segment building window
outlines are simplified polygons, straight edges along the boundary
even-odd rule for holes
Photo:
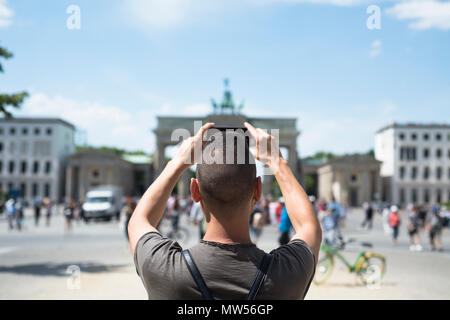
[[[450,149],[448,149],[448,157],[450,160]],[[1,150],[0,149],[0,151],[1,151]]]
[[[12,174],[14,173],[15,169],[15,165],[14,161],[9,161],[9,173]]]
[[[4,131],[4,129],[2,128],[0,128],[0,135],[3,135]],[[450,137],[450,135],[448,136]],[[450,140],[450,138],[448,139]]]
[[[430,174],[429,171],[429,167],[425,167],[423,173],[423,178],[424,180],[428,180]]]
[[[45,172],[46,174],[50,174],[51,170],[51,162],[49,161],[47,161],[45,165]]]
[[[4,143],[0,142],[0,152],[3,152],[3,144]],[[450,154],[450,149],[449,151],[449,156]]]
[[[44,186],[44,197],[49,197],[50,195],[50,184],[48,183],[47,182]]]
[[[37,183],[33,183],[32,186],[32,196],[34,197],[38,196],[39,190],[39,185]]]
[[[405,203],[405,191],[403,188],[399,190],[400,192],[400,203],[403,204]]]
[[[402,140],[404,140],[405,136],[404,133],[400,133],[399,135],[399,139]]]
[[[2,173],[3,167],[3,161],[0,160],[0,173]],[[450,173],[450,167],[449,169],[449,175]]]
[[[357,180],[357,175],[353,175],[355,174],[351,175],[351,180],[352,182],[356,182]]]
[[[94,170],[92,173],[92,174],[94,178],[98,178],[99,174],[99,171],[98,170]]]
[[[39,170],[39,163],[38,161],[34,161],[33,166],[33,172],[34,174],[38,174]]]
[[[411,139],[413,140],[417,140],[417,134],[416,133],[412,133],[411,135]]]
[[[429,138],[429,136],[426,132],[423,136],[423,138],[426,142]]]
[[[400,179],[404,179],[405,173],[405,167],[401,166],[403,167],[400,167],[400,173],[399,175]]]
[[[441,189],[437,189],[436,192],[436,201],[439,205],[442,201]]]
[[[35,128],[34,130],[34,134],[36,135],[40,135],[40,129],[39,128]]]
[[[441,179],[442,173],[442,169],[441,167],[437,167],[436,172],[436,179],[439,180]]]
[[[414,180],[416,179],[417,175],[417,167],[412,167],[411,175],[411,179]]]
[[[423,151],[423,156],[426,160],[429,156],[429,149],[427,148],[426,147]]]
[[[442,150],[441,149],[437,149],[436,152],[436,158],[440,159],[442,155]]]
[[[406,160],[410,161],[412,160],[416,160],[416,148],[414,147],[401,147],[400,150],[400,160]]]
[[[16,129],[12,127],[11,129],[10,127],[10,132],[9,130],[10,135],[15,135],[16,131]]]
[[[48,136],[49,135],[52,135],[52,129],[51,128],[47,128],[46,132]]]
[[[26,161],[22,161],[21,164],[21,172],[22,174],[26,174],[27,170],[27,163]]]
[[[448,180],[450,180],[450,166],[448,169]],[[449,200],[450,202],[450,198],[449,196]],[[1,168],[0,171],[1,173]]]
[[[20,186],[21,193],[22,197],[25,197],[26,195],[26,184],[24,183],[23,182]]]
[[[22,131],[23,136],[24,135],[28,135],[28,128],[23,128]]]
[[[436,140],[439,141],[441,140],[441,134],[437,133],[439,134],[436,134]]]
[[[424,191],[424,201],[425,203],[429,203],[430,199],[429,195],[429,191],[430,190],[426,189]]]
[[[418,202],[417,191],[416,189],[412,189],[411,194],[411,199],[413,204],[416,204]]]

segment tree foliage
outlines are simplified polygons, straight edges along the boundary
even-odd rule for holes
[[[80,152],[88,150],[97,150],[109,152],[114,154],[118,156],[122,156],[126,154],[129,155],[149,155],[145,152],[140,150],[134,151],[127,151],[127,150],[114,147],[104,146],[97,147],[91,146],[76,146],[76,152]]]
[[[23,91],[23,92],[12,94],[0,94],[0,114],[7,118],[11,118],[13,114],[7,110],[7,106],[11,106],[15,108],[19,108],[23,101],[28,96],[27,92]],[[0,47],[0,58],[8,59],[13,57],[13,54],[6,49],[7,48]],[[3,66],[0,62],[0,72],[3,73],[4,71]]]

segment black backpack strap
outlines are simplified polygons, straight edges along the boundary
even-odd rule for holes
[[[203,278],[200,273],[189,251],[190,250],[183,250],[182,253],[183,257],[192,276],[197,285],[198,289],[200,290],[202,294],[204,299],[209,300],[214,300],[213,296],[210,293]]]
[[[247,300],[254,300],[256,297],[266,277],[268,269],[272,259],[272,255],[270,254],[265,254],[263,258],[262,262],[259,268],[258,273],[256,277],[248,295]]]

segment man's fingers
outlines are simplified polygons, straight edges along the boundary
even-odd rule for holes
[[[203,135],[206,131],[207,130],[211,128],[216,124],[214,123],[210,123],[212,122],[208,123],[207,123],[201,127],[199,131],[196,135],[196,138],[198,138],[202,139]]]
[[[245,122],[244,125],[248,130],[253,137],[253,138],[257,139],[258,134],[256,129],[250,124],[247,122]]]

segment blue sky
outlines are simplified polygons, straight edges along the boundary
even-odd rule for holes
[[[236,102],[247,101],[242,112],[249,116],[298,117],[297,127],[302,132],[297,145],[301,158],[323,149],[337,153],[366,151],[373,147],[375,131],[390,122],[450,122],[450,2],[434,0],[387,1],[343,0],[218,0],[214,1],[200,0],[56,1],[0,0],[0,45],[12,50],[16,57],[3,63],[6,72],[0,76],[0,92],[29,91],[30,96],[16,115],[55,116],[64,118],[87,132],[87,143],[95,145],[108,145],[153,152],[155,139],[151,131],[156,125],[155,115],[201,115],[211,112],[210,98],[222,99],[223,78],[228,77]],[[376,3],[381,9],[381,30],[370,30],[366,27],[367,7]],[[66,27],[67,7],[73,4],[81,9],[81,30],[70,30]]]

